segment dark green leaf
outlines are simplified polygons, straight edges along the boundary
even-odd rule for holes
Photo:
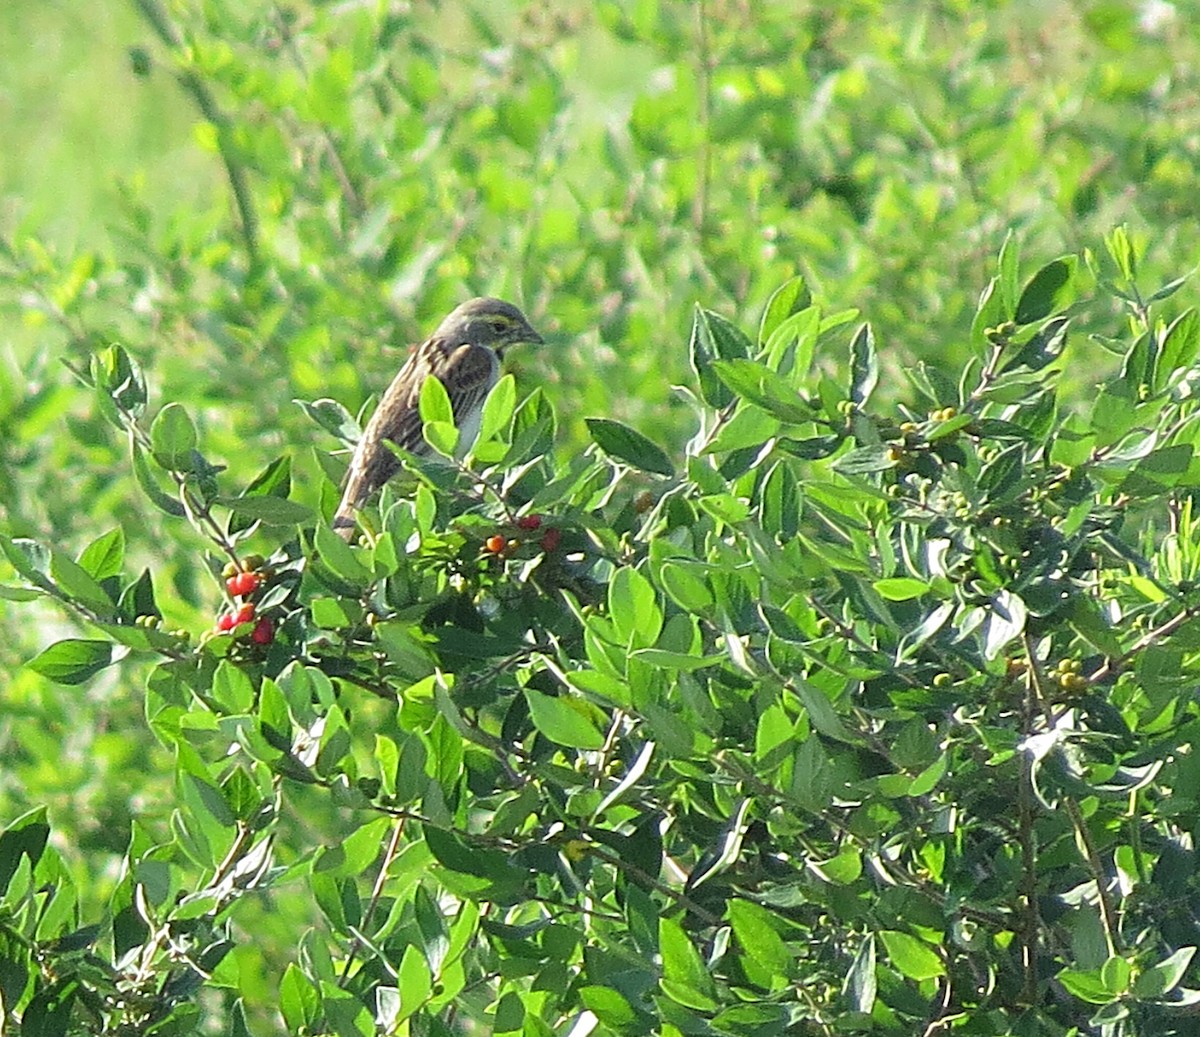
[[[624,424],[609,419],[587,418],[586,423],[593,440],[608,454],[641,470],[672,477],[675,473],[674,466],[664,451],[640,433]]]
[[[83,639],[67,639],[51,645],[27,664],[31,669],[56,682],[70,685],[82,683],[112,663],[112,646],[109,642]]]
[[[1077,257],[1070,255],[1055,260],[1041,268],[1031,279],[1022,292],[1016,308],[1015,320],[1018,325],[1031,324],[1067,307],[1072,299],[1074,274],[1077,264]]]
[[[865,404],[871,395],[878,381],[879,369],[873,334],[869,324],[863,324],[856,333],[851,343],[850,352],[850,367],[851,379],[849,393],[849,398],[857,407]]]
[[[712,366],[715,361],[743,358],[749,355],[751,344],[741,331],[721,316],[697,306],[694,316],[690,342],[690,353],[693,368],[696,372],[702,397],[711,407],[722,408],[732,401],[732,396],[727,388],[715,377]]]

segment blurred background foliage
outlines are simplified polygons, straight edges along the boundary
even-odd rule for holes
[[[875,327],[887,396],[911,396],[904,372],[920,360],[953,374],[961,366],[978,295],[1010,227],[1030,261],[1097,247],[1111,225],[1127,221],[1141,256],[1141,284],[1161,284],[1197,262],[1200,40],[1192,30],[1195,4],[1103,2],[756,2],[725,0],[526,3],[270,3],[223,0],[106,0],[83,13],[71,4],[8,0],[0,8],[0,245],[0,527],[77,551],[105,529],[124,526],[133,563],[152,566],[170,626],[209,627],[220,594],[185,536],[167,538],[133,487],[126,447],[69,372],[105,343],[120,341],[145,367],[158,405],[179,399],[198,421],[206,453],[243,484],[281,452],[293,457],[297,498],[316,493],[314,448],[334,448],[293,401],[333,396],[355,413],[385,386],[413,343],[462,297],[490,292],[520,302],[549,345],[512,356],[521,390],[545,385],[559,413],[561,448],[583,447],[587,415],[620,418],[677,451],[696,429],[672,385],[689,381],[687,337],[697,302],[753,329],[771,291],[800,272],[826,311],[854,308]],[[124,851],[134,815],[152,828],[167,815],[150,775],[171,773],[141,718],[141,693],[130,669],[114,669],[82,688],[53,687],[20,666],[41,646],[65,635],[62,615],[0,601],[0,819],[45,802],[68,859],[93,871],[83,891],[103,899],[96,863]],[[1124,322],[1116,307],[1088,309],[1068,349],[1066,390],[1086,399],[1100,367],[1118,364],[1085,334],[1118,335]],[[260,947],[239,954],[275,954],[295,936],[293,920],[265,917]]]

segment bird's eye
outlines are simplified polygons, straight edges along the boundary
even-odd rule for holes
[[[510,322],[507,318],[499,316],[494,316],[489,319],[490,328],[497,333],[505,331],[509,327]]]

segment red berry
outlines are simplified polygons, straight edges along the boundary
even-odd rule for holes
[[[503,553],[507,543],[504,537],[499,535],[494,535],[485,540],[485,547],[490,552],[498,555]]]
[[[562,535],[561,530],[555,527],[551,527],[546,529],[541,541],[543,550],[548,553],[554,552],[560,544]]]
[[[241,606],[234,615],[234,621],[235,625],[239,625],[253,621],[255,614],[255,605],[248,603]]]
[[[540,528],[542,521],[542,517],[535,513],[522,516],[517,519],[516,524],[519,529],[529,531],[535,531]]]
[[[259,619],[251,634],[251,639],[255,644],[266,645],[272,643],[274,636],[274,631],[272,621],[268,618],[264,617]]]
[[[258,588],[263,580],[258,572],[248,571],[238,573],[229,578],[226,582],[227,591],[233,596],[240,596],[244,597],[253,594]]]
[[[223,632],[227,632],[231,630],[235,624],[234,616],[230,613],[226,613],[218,617],[217,624],[218,631]]]

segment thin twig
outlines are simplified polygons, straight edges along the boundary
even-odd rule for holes
[[[370,899],[360,927],[361,932],[367,931],[380,901],[389,868],[398,853],[398,846],[406,824],[406,817],[402,816],[397,818],[392,835],[375,881]],[[363,940],[356,936],[350,948],[338,985],[343,988],[349,979],[356,956],[363,946]]]
[[[238,158],[230,121],[221,110],[214,96],[199,74],[182,67],[175,72],[176,78],[182,87],[192,98],[203,115],[216,129],[218,150],[232,190],[239,215],[243,241],[251,263],[257,264],[259,254],[258,235],[258,220],[244,168]],[[179,51],[184,45],[179,33],[158,0],[134,0],[146,20],[164,45],[173,51]]]

